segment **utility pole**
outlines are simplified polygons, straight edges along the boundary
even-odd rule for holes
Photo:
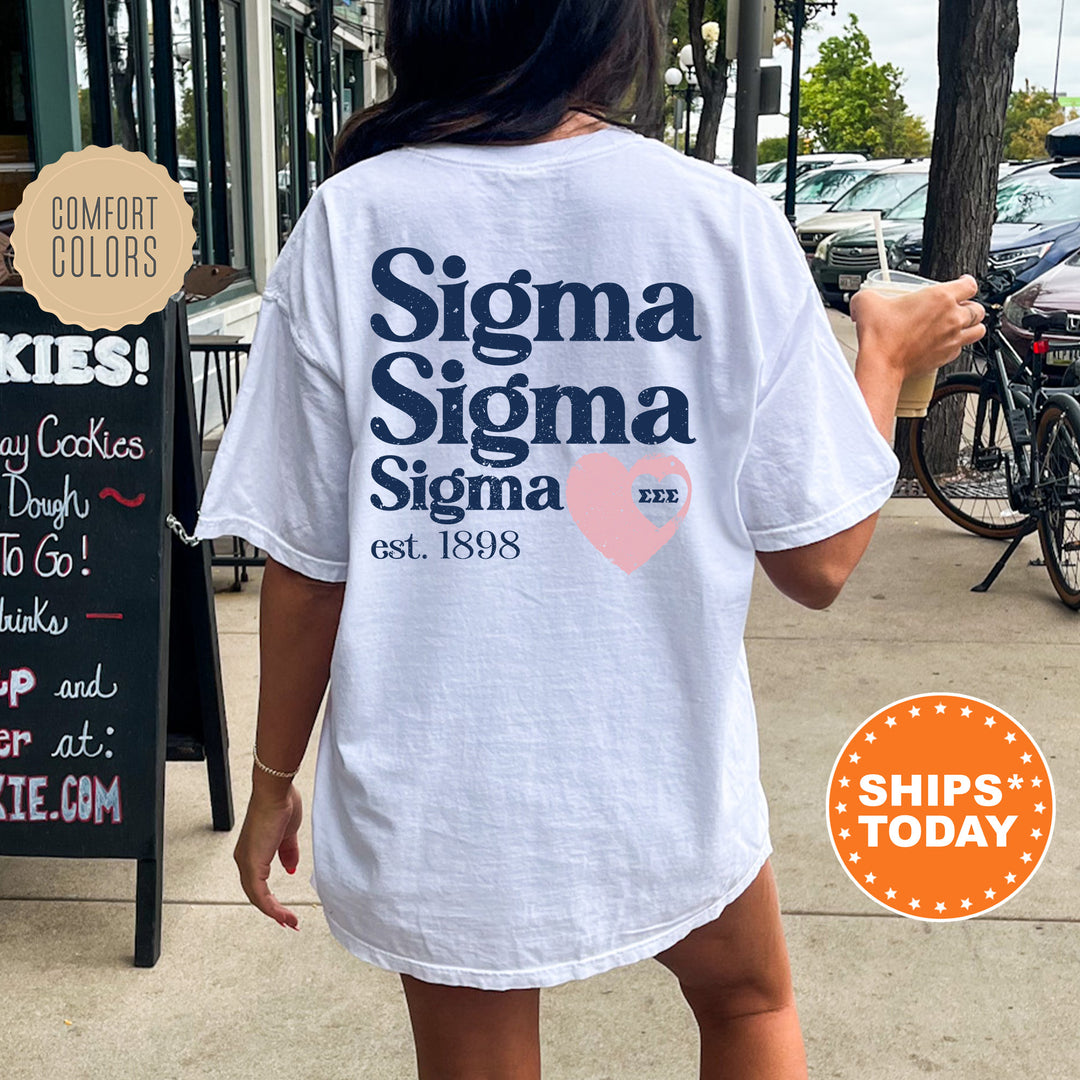
[[[1060,63],[1062,44],[1064,16],[1065,12],[1065,0],[1061,0],[1061,4],[1059,22],[1059,28],[1054,77],[1053,88],[1053,96],[1055,103],[1057,102],[1059,81]]]
[[[793,229],[796,223],[795,194],[796,173],[799,142],[798,138],[801,83],[801,53],[802,37],[807,21],[826,8],[835,16],[836,10],[836,0],[776,0],[777,10],[789,15],[792,22],[792,57],[791,84],[785,201],[785,213]]]
[[[763,8],[761,0],[741,0],[738,10],[736,108],[733,149],[733,172],[751,182],[755,181],[757,162],[758,125],[760,107],[761,54],[763,30]]]

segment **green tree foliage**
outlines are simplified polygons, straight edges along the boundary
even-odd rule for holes
[[[924,121],[910,112],[900,91],[904,78],[902,70],[891,64],[880,65],[874,62],[869,39],[860,26],[856,15],[852,13],[843,33],[826,39],[820,46],[818,63],[808,70],[802,85],[800,125],[816,152],[862,152],[871,157],[925,156],[930,150],[930,137]]]
[[[1052,128],[1065,122],[1067,118],[1065,112],[1047,89],[1033,87],[1026,79],[1024,88],[1013,92],[1010,96],[1005,120],[1004,155],[1005,159],[1022,160],[1046,157],[1045,137]],[[1077,115],[1074,109],[1068,118],[1073,120]]]
[[[758,145],[758,157],[759,165],[778,161],[787,157],[787,138],[783,136],[764,138]]]

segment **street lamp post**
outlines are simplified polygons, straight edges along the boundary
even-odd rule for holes
[[[684,139],[684,152],[690,156],[690,117],[693,97],[697,86],[697,81],[693,63],[692,46],[688,43],[680,52],[678,58],[679,67],[672,67],[667,69],[664,76],[666,85],[672,90],[673,94],[680,93],[677,89],[685,77],[686,84],[685,89],[681,91],[685,96],[686,112],[686,127]]]
[[[672,92],[674,98],[678,94],[677,87],[683,82],[683,73],[678,67],[671,67],[666,70],[664,75],[665,83]],[[674,145],[677,150],[677,140],[678,136],[677,123],[677,109],[674,118]]]
[[[1056,105],[1058,97],[1058,87],[1063,31],[1065,8],[1065,0],[1061,0],[1061,4],[1059,20],[1059,28],[1056,57],[1053,90],[1053,97]]]
[[[800,76],[802,36],[807,21],[822,11],[828,9],[832,15],[836,13],[836,0],[776,0],[777,11],[790,17],[792,24],[792,50],[791,95],[787,155],[787,168],[785,198],[785,213],[793,228],[796,223],[795,200],[795,188],[798,151],[799,114],[800,104]]]

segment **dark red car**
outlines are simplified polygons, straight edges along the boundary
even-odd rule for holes
[[[1022,318],[1032,311],[1043,313],[1062,311],[1069,313],[1065,333],[1048,335],[1050,350],[1046,358],[1048,374],[1052,382],[1057,383],[1063,376],[1067,384],[1075,384],[1080,377],[1080,250],[1063,262],[1008,298],[1003,308],[1002,330],[1021,357],[1025,357],[1032,337],[1031,332],[1022,328]]]

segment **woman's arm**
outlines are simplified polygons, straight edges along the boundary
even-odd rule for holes
[[[892,300],[862,291],[852,298],[852,315],[857,326],[859,346],[854,375],[880,433],[891,444],[894,415],[901,385],[906,377],[934,370],[956,358],[962,348],[984,337],[983,308],[970,300],[978,293],[976,279],[967,276]],[[877,521],[877,512],[847,530],[813,544],[782,551],[758,552],[758,561],[779,590],[802,605],[819,610],[832,604],[867,549]]]
[[[262,581],[260,601],[260,678],[256,743],[259,760],[273,771],[290,772],[300,767],[329,678],[331,660],[344,592],[344,583],[331,583],[305,577],[268,557]],[[275,777],[252,764],[252,794],[234,853],[245,895],[256,907],[283,925],[298,929],[297,916],[278,902],[267,885],[275,853],[288,873],[295,873],[299,857],[297,834],[303,816],[300,796],[290,779]]]

